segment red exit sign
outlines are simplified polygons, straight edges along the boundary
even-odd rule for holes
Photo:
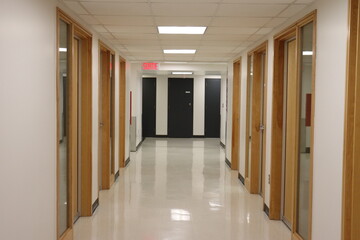
[[[159,70],[159,63],[143,63],[143,70]]]

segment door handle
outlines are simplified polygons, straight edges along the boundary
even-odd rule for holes
[[[261,130],[259,131],[264,131],[265,129],[265,125],[260,124],[259,129]]]
[[[99,125],[101,126],[99,127],[102,127],[104,126],[104,123],[102,122],[101,121]]]
[[[193,104],[189,103],[189,107],[190,106]]]

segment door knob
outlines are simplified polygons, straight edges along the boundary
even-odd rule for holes
[[[191,106],[191,103],[189,103],[189,106]]]
[[[99,126],[100,124],[100,127],[102,127],[104,126],[104,123],[100,122]]]

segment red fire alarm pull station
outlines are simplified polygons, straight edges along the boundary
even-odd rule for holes
[[[143,70],[159,70],[159,64],[157,63],[143,63]]]

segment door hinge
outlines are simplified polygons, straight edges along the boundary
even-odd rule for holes
[[[270,175],[270,174],[268,174],[268,184],[270,184],[270,178],[271,180]]]

